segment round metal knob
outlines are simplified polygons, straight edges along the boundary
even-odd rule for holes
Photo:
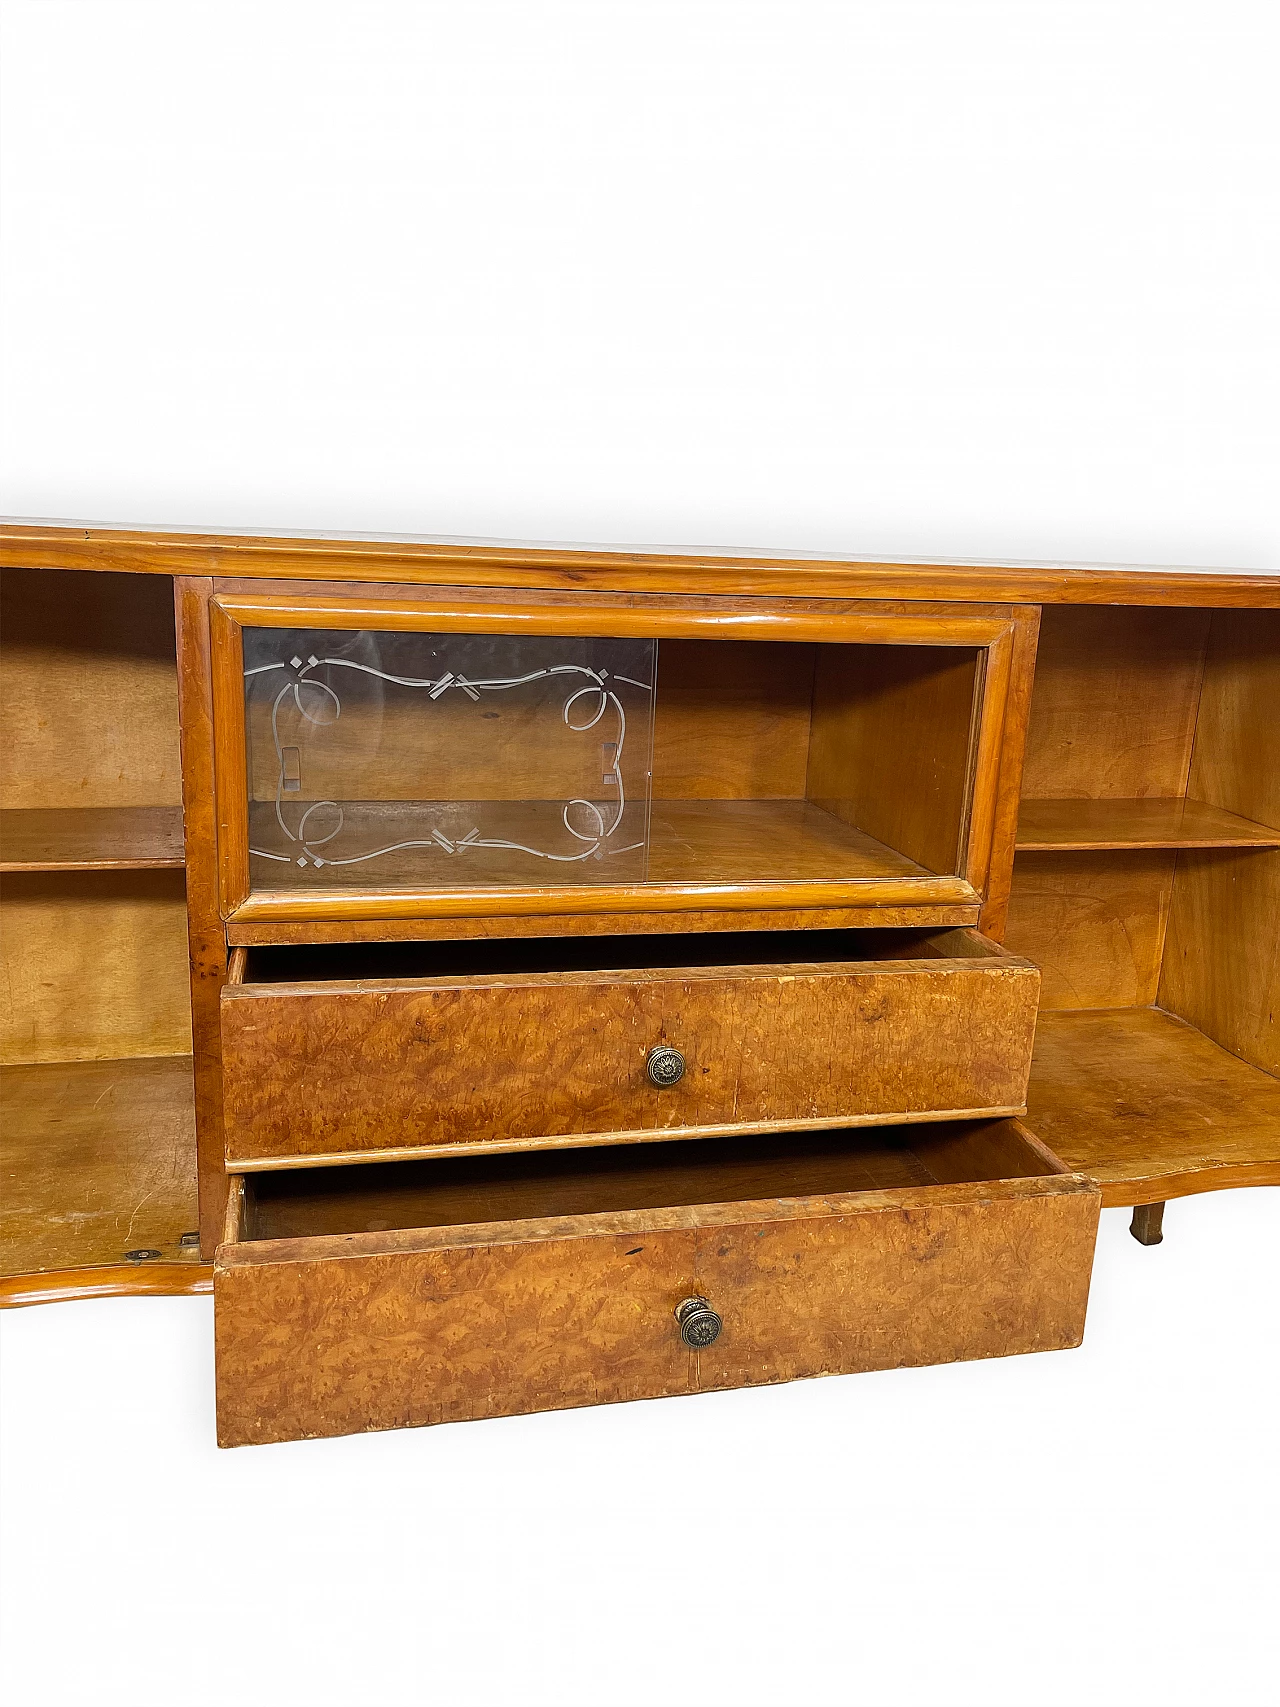
[[[706,1299],[701,1297],[691,1297],[684,1300],[676,1307],[675,1314],[684,1343],[692,1349],[699,1350],[709,1347],[718,1337],[722,1328],[722,1319],[711,1307]]]
[[[657,1046],[650,1051],[647,1060],[647,1075],[652,1084],[659,1088],[666,1088],[675,1084],[683,1077],[685,1070],[685,1059],[680,1051],[670,1046]]]

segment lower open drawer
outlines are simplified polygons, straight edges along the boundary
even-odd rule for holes
[[[811,1376],[1065,1348],[1082,1338],[1100,1199],[1097,1187],[1066,1168],[1014,1119],[798,1133],[292,1171],[237,1178],[214,1276],[220,1444],[280,1441],[760,1384]],[[723,1324],[712,1344],[686,1345],[675,1311],[687,1299],[703,1299]]]

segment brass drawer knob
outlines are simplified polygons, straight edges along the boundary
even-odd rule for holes
[[[650,1051],[647,1058],[647,1074],[654,1087],[666,1088],[675,1084],[684,1076],[686,1061],[681,1051],[669,1046],[657,1046]]]
[[[722,1328],[722,1319],[711,1307],[706,1299],[701,1297],[691,1297],[684,1300],[676,1307],[675,1314],[684,1343],[692,1349],[700,1350],[710,1346],[718,1337]]]

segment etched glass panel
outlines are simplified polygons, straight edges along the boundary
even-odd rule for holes
[[[616,885],[647,880],[656,643],[638,639],[267,629],[244,630],[244,651],[251,878],[254,888]]]

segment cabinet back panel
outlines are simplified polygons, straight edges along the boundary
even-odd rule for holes
[[[655,706],[653,786],[654,799],[804,799],[816,647],[808,644],[688,640],[661,642],[658,651],[658,692]]]
[[[181,802],[172,582],[167,576],[5,569],[0,582],[2,636],[0,656],[0,806],[7,809],[167,805]]]
[[[1022,786],[1024,798],[1178,798],[1185,793],[1210,611],[1116,606],[1052,607],[1043,610]]]
[[[186,920],[183,873],[168,871],[8,874],[3,881],[3,930],[0,934],[0,956],[7,999],[0,1013],[0,1061],[11,1064],[185,1054],[191,1051]]]
[[[1016,859],[1004,947],[1038,964],[1042,972],[1041,1009],[1115,1008],[1150,1005],[1156,998],[1176,855],[1168,852],[1112,852],[1020,855]]]

